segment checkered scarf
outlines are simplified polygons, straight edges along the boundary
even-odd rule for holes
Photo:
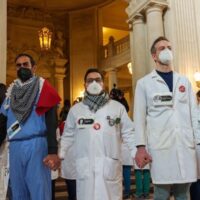
[[[16,81],[12,89],[11,94],[11,100],[10,105],[13,112],[16,118],[19,122],[19,123],[23,123],[26,121],[30,114],[33,108],[33,105],[36,99],[39,89],[39,77],[33,77],[31,80],[26,83],[22,84],[20,80]]]
[[[95,112],[100,108],[104,106],[109,100],[109,95],[107,93],[103,92],[102,94],[98,95],[91,95],[86,92],[84,94],[83,102],[84,104],[89,106],[89,109],[94,112]]]

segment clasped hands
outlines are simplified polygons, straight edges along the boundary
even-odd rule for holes
[[[55,170],[59,168],[61,163],[61,159],[59,158],[57,154],[49,154],[43,159],[43,163],[52,170]]]
[[[146,150],[145,146],[139,146],[141,147],[137,147],[137,151],[135,157],[135,161],[138,167],[140,168],[144,168],[146,164],[150,163],[151,161],[152,163],[152,158],[148,152]]]

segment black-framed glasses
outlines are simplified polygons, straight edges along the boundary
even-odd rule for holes
[[[97,77],[99,78],[90,78],[86,79],[86,83],[92,83],[94,81],[98,82],[96,83],[101,83],[103,81],[101,77]]]
[[[29,67],[29,62],[24,62],[22,63],[16,63],[16,67],[18,68],[23,67]]]

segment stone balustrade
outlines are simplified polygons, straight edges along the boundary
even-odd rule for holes
[[[130,46],[130,43],[129,36],[127,36],[115,42],[114,43],[114,39],[111,35],[110,39],[111,38],[108,44],[102,47],[102,52],[103,58],[101,59],[106,59],[106,58],[115,56],[120,54],[128,50],[129,50]]]

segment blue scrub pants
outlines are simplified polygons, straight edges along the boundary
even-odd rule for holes
[[[34,138],[29,140],[19,141],[14,141],[10,142],[10,176],[12,195],[12,200],[51,200],[51,180],[50,169],[46,167],[43,163],[43,159],[47,154],[47,142],[45,137]]]
[[[130,195],[131,180],[131,167],[133,166],[127,166],[123,165],[123,174],[124,188],[124,195]]]

